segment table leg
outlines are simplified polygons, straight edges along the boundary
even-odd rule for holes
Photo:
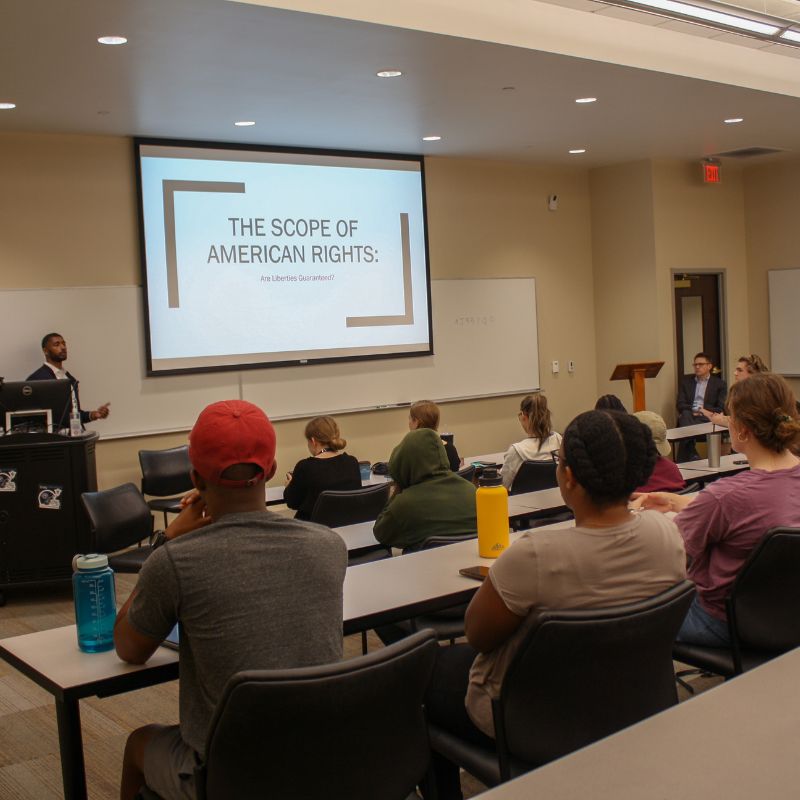
[[[80,718],[79,699],[67,698],[57,696],[55,699],[64,794],[65,800],[87,800],[87,794],[85,770]]]

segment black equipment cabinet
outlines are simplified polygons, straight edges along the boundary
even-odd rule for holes
[[[74,438],[46,433],[12,434],[0,437],[0,606],[6,602],[2,590],[17,585],[37,585],[69,580],[72,574],[71,560],[74,554],[90,552],[92,547],[88,521],[79,498],[84,491],[97,491],[96,463],[95,452],[98,434],[93,432]]]

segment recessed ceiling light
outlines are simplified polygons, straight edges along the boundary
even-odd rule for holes
[[[582,154],[586,152],[586,149],[572,149],[568,150],[569,154]]]
[[[744,121],[743,118],[729,118],[724,120],[725,125],[726,124],[733,124],[740,123]]]
[[[800,31],[792,30],[785,30],[780,36],[782,38],[796,42],[800,42]]]
[[[581,104],[587,104],[596,102],[598,98],[592,97],[586,97],[582,98],[577,98],[574,103]]]
[[[10,110],[16,108],[16,104],[12,102],[0,102],[0,110]]]
[[[402,71],[395,69],[387,69],[376,72],[376,76],[383,78],[390,78],[399,77],[403,75]]]
[[[235,122],[234,125],[238,127],[248,127],[255,126],[255,121],[249,120],[241,120]]]
[[[108,36],[102,36],[97,39],[98,43],[106,45],[121,45],[127,43],[127,38],[122,36],[115,36],[112,35]]]
[[[432,135],[430,136],[426,136],[422,137],[423,142],[424,141],[439,141],[443,138],[442,137],[438,135]]]

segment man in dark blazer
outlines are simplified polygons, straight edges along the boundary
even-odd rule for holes
[[[82,424],[100,419],[106,419],[110,412],[109,403],[104,404],[95,410],[87,411],[80,409],[78,390],[78,381],[74,376],[63,368],[63,363],[67,358],[67,348],[65,340],[60,334],[54,332],[46,334],[43,338],[41,345],[45,360],[44,364],[28,376],[27,380],[49,380],[58,379],[70,381],[74,390],[76,400]],[[61,420],[55,427],[65,427],[68,420]]]
[[[708,418],[702,413],[702,409],[721,413],[724,409],[727,393],[726,381],[712,373],[714,363],[708,354],[701,352],[695,355],[693,361],[694,375],[684,376],[680,382],[677,401],[678,419],[678,426],[681,427],[708,422]],[[677,459],[679,463],[698,458],[694,438],[679,441]]]

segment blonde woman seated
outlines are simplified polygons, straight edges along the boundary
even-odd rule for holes
[[[527,435],[525,439],[511,445],[505,455],[500,473],[504,487],[509,490],[519,469],[524,461],[548,461],[552,459],[551,453],[559,449],[562,439],[560,434],[552,430],[551,416],[545,396],[541,393],[527,395],[521,402],[519,414],[520,424]]]
[[[346,440],[342,439],[336,422],[331,416],[315,417],[307,424],[304,432],[311,457],[299,461],[292,472],[287,473],[284,499],[288,507],[297,511],[295,518],[309,521],[315,504],[320,493],[325,490],[347,490],[358,489],[362,487],[359,465],[356,458],[344,452]]]
[[[440,417],[440,410],[437,404],[429,400],[422,400],[413,403],[410,408],[408,425],[409,430],[430,429],[438,432]],[[462,461],[452,441],[442,440],[448,459],[450,471],[458,471],[461,466]]]
[[[753,354],[739,358],[734,373],[734,383],[759,373],[769,372],[769,368],[758,355]],[[704,408],[700,411],[706,418],[714,424],[723,427],[729,427],[729,417],[723,413],[719,412],[714,412]]]

